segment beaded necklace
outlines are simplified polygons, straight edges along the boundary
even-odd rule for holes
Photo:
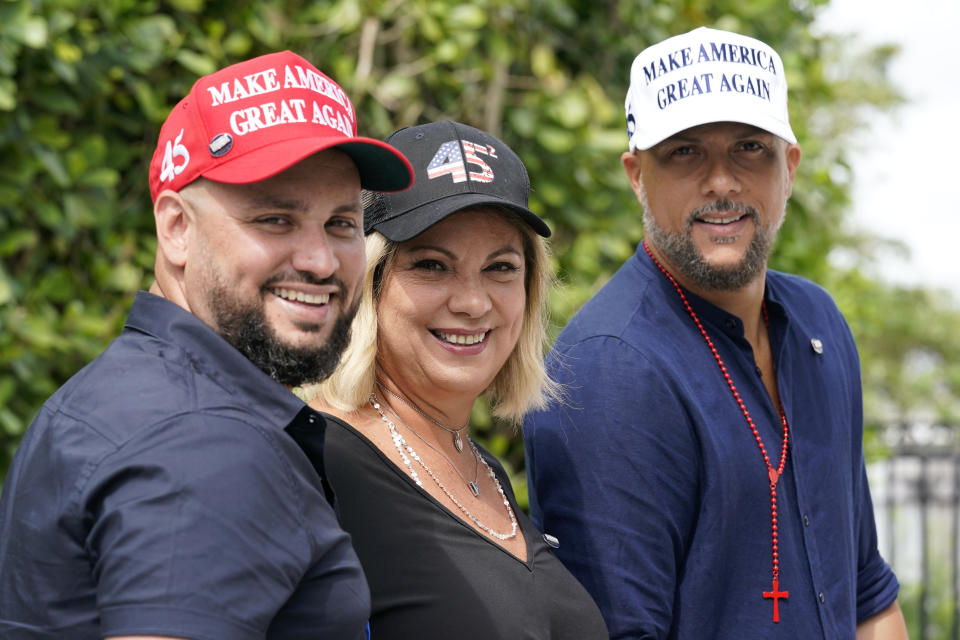
[[[370,395],[370,403],[379,414],[382,420],[389,428],[393,442],[399,454],[411,477],[418,486],[423,487],[422,483],[410,460],[416,460],[448,498],[480,529],[498,540],[508,540],[515,537],[518,529],[518,523],[511,506],[496,475],[476,449],[471,439],[466,439],[473,453],[486,469],[496,486],[511,522],[511,533],[500,533],[485,525],[473,514],[454,496],[407,442],[399,432],[395,424],[385,414],[374,393]]]
[[[778,409],[783,430],[783,436],[779,463],[777,468],[772,467],[768,454],[761,437],[716,347],[687,298],[683,290],[675,279],[662,265],[653,254],[644,239],[643,247],[654,263],[674,287],[684,306],[713,355],[726,382],[751,431],[761,453],[768,473],[771,509],[772,590],[762,592],[763,599],[773,599],[773,623],[779,623],[779,598],[788,599],[789,592],[779,590],[778,529],[776,487],[784,468],[788,450],[789,430],[786,416],[782,404],[778,402]],[[769,332],[769,318],[765,302],[762,308],[765,323]]]
[[[471,481],[466,479],[460,471],[456,464],[442,451],[431,443],[403,420],[395,410],[387,403],[385,403],[387,409],[400,423],[414,434],[421,441],[445,459],[457,474],[467,485],[475,497],[479,497],[479,469],[481,457],[474,446],[469,447],[474,457],[474,479]],[[458,446],[462,448],[462,443]]]

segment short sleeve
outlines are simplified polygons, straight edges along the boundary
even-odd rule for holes
[[[318,559],[341,543],[345,537],[336,526],[318,479],[294,442],[281,431],[269,432],[235,419],[209,414],[189,414],[141,431],[139,436],[102,460],[82,490],[82,500],[90,525],[86,545],[92,559],[103,635],[143,634],[181,636],[202,640],[263,639],[271,622]],[[319,541],[309,532],[322,524],[326,518],[334,533],[328,541]],[[321,518],[321,523],[307,523],[309,517]]]

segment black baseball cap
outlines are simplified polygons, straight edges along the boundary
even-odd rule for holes
[[[552,235],[550,229],[542,219],[528,209],[530,185],[525,167],[517,155],[501,140],[474,127],[453,121],[441,121],[397,130],[384,141],[401,152],[410,161],[415,173],[414,184],[406,191],[392,193],[364,192],[364,227],[366,234],[376,230],[395,243],[409,240],[455,212],[473,206],[498,206],[517,213],[535,232],[544,237]]]

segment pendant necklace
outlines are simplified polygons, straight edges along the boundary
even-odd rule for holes
[[[480,529],[498,540],[509,540],[516,536],[518,525],[517,519],[500,483],[492,469],[480,455],[472,441],[468,439],[468,443],[474,455],[486,469],[496,487],[511,523],[511,531],[507,533],[500,533],[485,525],[473,514],[454,496],[407,442],[399,432],[395,423],[387,417],[375,395],[371,394],[369,402],[380,415],[382,421],[386,423],[390,431],[393,442],[399,454],[411,477],[418,486],[423,487],[422,482],[409,459],[416,460],[448,498]]]
[[[402,419],[389,405],[385,403],[388,411],[405,427],[410,431],[425,444],[443,457],[454,470],[467,485],[475,497],[479,497],[479,466],[481,457],[472,445],[472,441],[468,440],[471,445],[471,450],[474,455],[475,468],[473,481],[469,481],[462,475],[460,471],[454,463],[445,453],[428,441],[418,432],[405,422]]]
[[[719,353],[710,337],[677,281],[652,254],[645,239],[642,246],[658,268],[675,288],[686,310],[710,349],[727,384],[750,429],[762,455],[768,473],[771,509],[772,590],[762,592],[763,599],[773,599],[773,623],[779,623],[779,598],[788,599],[789,592],[779,590],[778,524],[776,489],[778,481],[784,469],[788,448],[789,432],[787,420],[781,401],[777,403],[783,434],[779,463],[777,468],[773,467],[759,433]],[[765,301],[762,306],[764,320],[769,333],[769,319]]]
[[[414,403],[402,396],[394,392],[383,384],[380,380],[376,380],[376,385],[380,388],[405,404],[430,422],[444,430],[452,434],[454,444],[459,454],[463,452],[463,444],[460,433],[466,429],[469,423],[465,423],[461,428],[451,428],[441,423],[417,407]]]

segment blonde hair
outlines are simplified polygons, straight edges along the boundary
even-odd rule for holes
[[[526,300],[523,323],[517,343],[501,369],[483,394],[490,400],[493,415],[516,425],[529,410],[544,408],[550,401],[561,398],[560,386],[546,374],[543,358],[547,340],[548,298],[554,279],[547,243],[512,211],[489,206],[517,226],[523,239],[526,273]],[[376,231],[366,237],[366,262],[361,299],[351,332],[351,341],[341,358],[340,365],[328,379],[311,389],[324,404],[345,412],[355,411],[368,402],[375,386],[378,324],[377,305],[382,287],[394,265],[398,243],[389,240]]]

